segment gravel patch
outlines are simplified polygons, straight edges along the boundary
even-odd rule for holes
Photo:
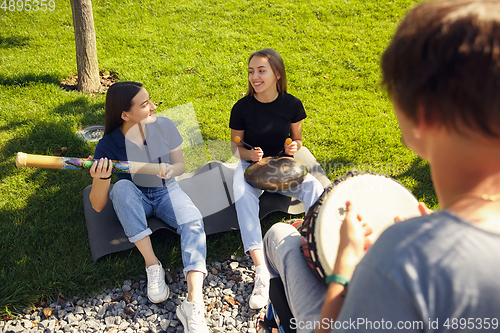
[[[108,289],[92,298],[78,299],[74,297],[69,300],[60,299],[44,307],[28,308],[14,320],[0,321],[0,333],[22,332],[39,333],[65,333],[88,332],[121,333],[148,332],[154,333],[161,332],[183,332],[183,326],[175,314],[176,308],[187,296],[187,287],[182,270],[172,271],[166,268],[166,279],[170,289],[170,298],[159,304],[151,303],[147,297],[146,276],[139,276],[137,280],[126,280],[120,288]],[[204,281],[205,315],[210,331],[214,333],[230,332],[241,332],[256,333],[256,321],[260,312],[264,312],[265,308],[257,311],[249,308],[248,301],[253,289],[254,271],[253,262],[249,256],[240,257],[232,256],[230,261],[216,262],[207,265],[208,274]]]

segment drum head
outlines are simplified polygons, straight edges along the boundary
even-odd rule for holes
[[[351,172],[342,178],[335,181],[328,193],[322,206],[320,207],[314,232],[318,258],[326,274],[331,274],[336,259],[339,243],[339,232],[341,224],[345,217],[346,210],[345,201],[351,201],[355,209],[361,216],[364,222],[368,223],[376,234],[380,235],[387,227],[393,224],[395,217],[408,218],[420,215],[418,208],[418,202],[409,190],[396,181],[384,175],[367,172],[362,173],[356,172]]]

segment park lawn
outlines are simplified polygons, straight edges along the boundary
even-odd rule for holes
[[[389,100],[380,85],[379,59],[401,18],[417,0],[349,0],[271,1],[225,0],[148,1],[97,1],[93,2],[99,67],[117,75],[119,79],[143,82],[153,101],[162,102],[158,110],[167,116],[179,105],[192,104],[203,141],[228,143],[230,135],[228,124],[231,107],[246,92],[246,63],[250,53],[265,47],[273,47],[283,56],[287,69],[288,91],[302,100],[308,115],[303,127],[304,143],[316,157],[332,181],[352,169],[382,172],[398,179],[431,208],[437,208],[428,165],[401,144],[398,126]],[[96,144],[82,141],[75,134],[78,129],[91,124],[103,124],[105,95],[80,93],[63,89],[59,82],[77,73],[70,1],[56,0],[54,11],[0,10],[0,256],[0,316],[58,295],[83,297],[144,273],[142,257],[135,249],[107,256],[94,263],[91,258],[84,218],[81,191],[92,182],[87,172],[14,167],[16,152],[51,155],[63,146],[68,148],[63,156],[84,157],[92,154]],[[228,259],[232,254],[243,255],[239,232],[231,232],[207,237],[208,262]],[[163,265],[174,269],[182,266],[178,236],[158,231],[152,238],[156,252]],[[263,230],[291,216],[275,212],[263,220]],[[210,153],[201,160],[220,158]],[[193,161],[193,169],[200,161]]]

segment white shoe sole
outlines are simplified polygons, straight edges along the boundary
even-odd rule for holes
[[[166,295],[163,299],[156,301],[152,300],[149,296],[148,294],[148,297],[149,301],[156,304],[159,303],[160,303],[168,299],[170,292],[169,288],[170,287],[166,286],[166,291],[167,289]]]
[[[257,306],[254,304],[250,305],[250,302],[249,305],[250,309],[255,310],[259,310],[263,308],[267,305],[268,305],[269,301],[266,301],[264,305],[262,306]]]
[[[182,310],[181,306],[178,306],[176,310],[176,314],[178,318],[181,322],[183,326],[184,330],[184,332],[188,332],[187,329],[187,317],[183,310]]]

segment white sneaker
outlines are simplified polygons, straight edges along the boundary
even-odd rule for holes
[[[269,294],[269,287],[270,279],[269,275],[259,274],[255,274],[254,288],[252,294],[249,300],[249,305],[251,309],[257,310],[262,308],[268,304]]]
[[[180,319],[184,327],[184,332],[187,333],[209,333],[204,314],[205,312],[204,306],[203,302],[198,303],[194,303],[188,302],[186,298],[176,310],[177,317]]]
[[[165,271],[162,266],[160,262],[156,265],[152,265],[146,268],[147,276],[147,292],[148,298],[151,302],[155,303],[159,303],[164,301],[168,298],[169,294],[169,289],[165,282]]]

